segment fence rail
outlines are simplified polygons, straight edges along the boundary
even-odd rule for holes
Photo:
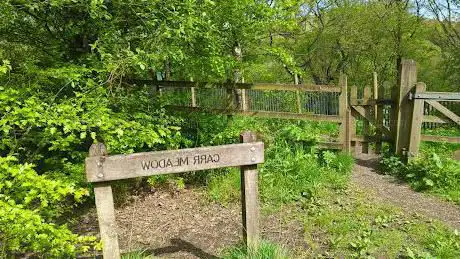
[[[421,141],[460,143],[460,136],[432,136],[424,133],[444,129],[457,129],[460,133],[460,93],[436,92],[426,92],[424,83],[417,83],[415,61],[405,59],[400,66],[400,79],[398,85],[391,87],[387,84],[378,84],[376,72],[373,77],[373,87],[360,88],[353,86],[348,89],[346,76],[341,75],[338,86],[330,85],[311,85],[252,83],[238,83],[228,82],[224,83],[177,81],[129,80],[128,84],[151,85],[165,98],[168,109],[187,112],[206,112],[220,114],[252,116],[270,118],[324,121],[340,124],[339,139],[321,142],[320,146],[338,148],[346,151],[369,152],[369,143],[375,143],[375,152],[381,152],[383,142],[389,142],[397,154],[412,156],[416,155]]]

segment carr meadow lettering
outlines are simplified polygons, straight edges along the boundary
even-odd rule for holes
[[[171,173],[177,173],[235,166],[248,165],[263,163],[264,159],[263,154],[263,142],[255,142],[209,147],[204,147],[188,149],[160,151],[139,153],[127,155],[101,156],[90,157],[86,159],[87,175],[87,179],[91,182],[98,182],[115,180]]]
[[[142,160],[141,165],[143,170],[149,170],[161,168],[176,167],[193,165],[197,165],[211,163],[215,163],[219,162],[220,158],[220,154],[204,154],[202,155],[196,155],[192,157],[187,156],[183,157],[178,157],[173,159],[169,158],[165,158],[157,160],[152,160],[148,161]]]

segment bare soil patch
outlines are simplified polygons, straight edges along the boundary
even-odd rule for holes
[[[153,254],[158,257],[173,258],[219,258],[224,249],[240,242],[242,234],[241,213],[239,204],[230,204],[225,207],[221,205],[207,200],[205,194],[195,189],[186,189],[174,195],[167,191],[160,190],[143,197],[134,197],[134,201],[123,207],[116,209],[116,218],[118,226],[119,241],[122,252],[142,250],[147,254]],[[303,237],[304,231],[302,223],[295,219],[289,219],[290,210],[297,210],[294,206],[269,215],[261,215],[261,229],[263,238],[270,241],[283,245],[292,252],[299,253],[307,248]],[[82,217],[78,230],[79,233],[99,235],[96,211],[92,210]]]

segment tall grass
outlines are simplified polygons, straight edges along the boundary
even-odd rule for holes
[[[241,245],[229,248],[224,254],[223,259],[287,259],[291,258],[285,249],[277,245],[268,242],[262,241],[257,249],[246,249],[245,246]]]

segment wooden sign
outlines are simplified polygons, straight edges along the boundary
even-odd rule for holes
[[[167,151],[138,153],[129,155],[119,155],[109,156],[103,143],[93,144],[90,149],[89,156],[86,160],[86,173],[88,182],[94,182],[94,192],[100,232],[103,245],[103,258],[112,259],[120,259],[120,254],[116,225],[113,197],[110,181],[115,180],[154,175],[211,169],[225,167],[240,166],[241,174],[241,189],[243,232],[244,241],[249,248],[256,249],[259,242],[258,175],[257,164],[264,162],[264,143],[256,142],[256,134],[246,131],[240,135],[241,144],[237,144]]]
[[[123,179],[154,175],[185,172],[219,168],[264,163],[264,146],[262,142],[246,143],[209,147],[164,151],[139,153],[128,155],[122,155],[91,157],[86,158],[86,170],[88,182],[98,182]]]

